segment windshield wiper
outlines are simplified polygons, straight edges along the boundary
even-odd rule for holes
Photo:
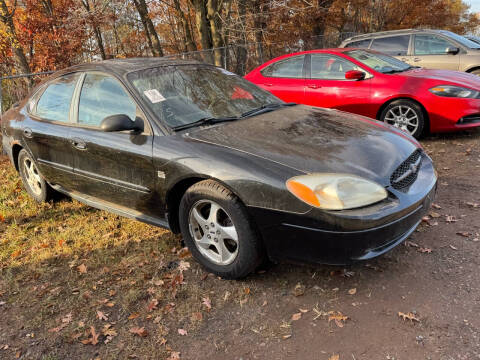
[[[294,103],[290,102],[291,103],[269,103],[261,106],[257,108],[255,108],[243,113],[240,118],[250,117],[249,116],[257,115],[264,112],[271,111],[272,111],[281,107],[288,106],[293,106],[298,104]]]
[[[221,118],[209,117],[205,117],[191,123],[176,126],[171,129],[176,130],[181,130],[197,126],[214,124],[222,122],[238,120],[240,118],[236,117],[225,117]]]

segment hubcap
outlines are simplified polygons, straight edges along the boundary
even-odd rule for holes
[[[189,219],[189,226],[190,232],[200,253],[213,263],[220,265],[228,265],[234,261],[238,253],[238,237],[236,229],[231,218],[228,214],[220,205],[213,201],[207,200],[201,200],[194,204],[190,210]]]
[[[28,158],[25,158],[23,166],[24,164],[25,175],[26,179],[31,191],[36,195],[40,195],[42,191],[41,178],[37,168],[36,167],[32,160]]]
[[[410,134],[414,134],[418,128],[419,124],[419,119],[416,111],[409,106],[404,105],[400,105],[394,107],[388,111],[385,117],[384,121],[393,126],[409,133]]]

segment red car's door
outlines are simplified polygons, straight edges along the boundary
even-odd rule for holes
[[[305,55],[299,55],[286,58],[273,63],[260,71],[256,77],[252,81],[262,88],[274,94],[274,95],[287,102],[304,103],[305,83],[305,69],[304,65],[305,61]]]
[[[304,103],[308,105],[322,107],[333,108],[372,117],[376,115],[371,113],[371,90],[372,76],[352,62],[344,58],[334,55],[326,53],[310,54],[306,62],[307,65],[305,89],[305,99]],[[359,70],[366,73],[365,79],[361,80],[346,80],[345,73],[351,70]]]

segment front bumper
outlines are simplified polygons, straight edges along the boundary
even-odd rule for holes
[[[419,176],[407,192],[401,193],[389,188],[392,198],[382,203],[360,209],[336,212],[313,209],[305,214],[294,214],[258,208],[249,208],[250,212],[256,221],[262,235],[269,257],[273,260],[281,260],[338,265],[348,264],[358,260],[367,260],[386,253],[402,242],[415,230],[430,207],[436,192],[436,177],[431,162],[424,161]]]
[[[424,105],[429,115],[430,125],[430,130],[433,132],[440,132],[465,130],[471,128],[480,127],[480,121],[473,120],[471,119],[480,117],[480,99],[445,98],[434,97],[425,100]]]

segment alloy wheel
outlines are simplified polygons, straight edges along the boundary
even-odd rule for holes
[[[31,191],[36,195],[40,195],[42,192],[42,180],[39,172],[36,166],[33,161],[29,158],[28,157],[24,160],[23,164],[25,172],[25,177],[29,186]]]
[[[419,118],[417,113],[412,107],[405,105],[398,105],[390,109],[385,116],[384,121],[389,124],[395,127],[407,132],[412,135],[416,132],[419,126]]]
[[[216,264],[225,266],[232,263],[238,255],[238,247],[239,247],[237,231],[230,216],[220,205],[213,201],[209,200],[200,200],[193,205],[190,211],[189,218],[189,227],[191,235],[199,252],[210,261]]]

